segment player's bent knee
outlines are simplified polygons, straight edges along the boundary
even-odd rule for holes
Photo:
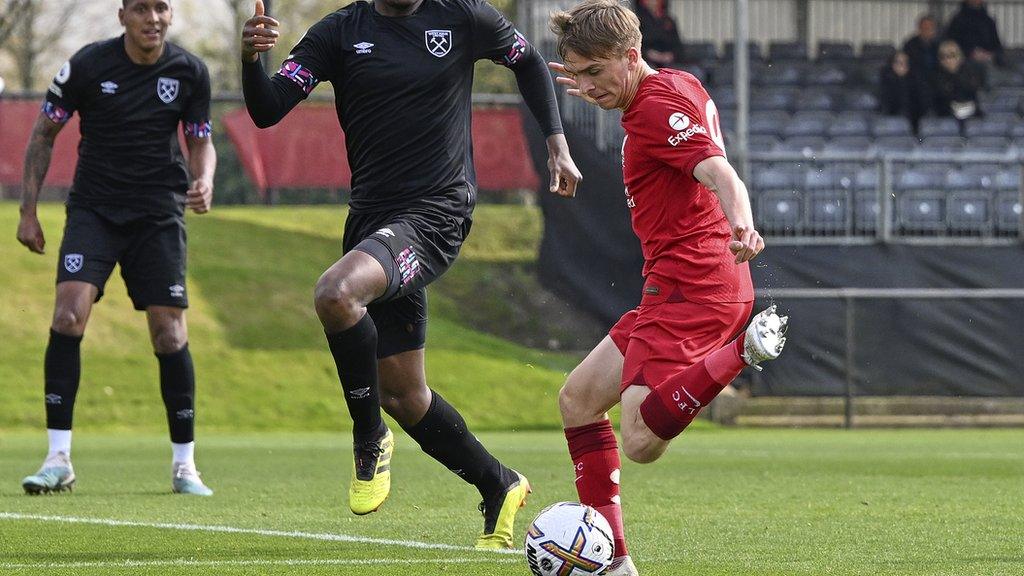
[[[330,318],[345,317],[355,314],[362,306],[357,297],[344,280],[326,274],[321,277],[316,286],[314,294],[314,302],[317,313],[322,318]]]
[[[84,333],[85,327],[85,315],[81,314],[72,307],[58,307],[55,311],[51,327],[56,332],[64,335],[73,336],[80,336]]]
[[[571,375],[569,379],[560,389],[558,399],[559,407],[563,422],[567,426],[577,426],[595,422],[603,418],[604,411],[599,407],[592,406],[589,396],[582,387],[576,385]]]

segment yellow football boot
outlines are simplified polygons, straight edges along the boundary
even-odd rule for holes
[[[388,430],[380,440],[354,446],[354,467],[349,492],[350,510],[357,515],[364,515],[376,511],[383,503],[389,495],[391,482],[390,463],[394,446],[394,437],[392,431]]]
[[[489,510],[482,502],[479,508],[484,515],[485,521],[484,530],[476,541],[475,548],[480,549],[509,549],[516,548],[513,539],[514,520],[517,513],[525,504],[528,496],[532,491],[530,484],[526,477],[514,471],[519,480],[509,486],[499,507],[494,510]]]

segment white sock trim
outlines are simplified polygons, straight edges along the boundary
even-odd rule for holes
[[[57,453],[62,452],[69,457],[71,452],[72,430],[47,429],[48,441],[49,448],[47,458],[54,457]]]
[[[182,463],[194,465],[194,454],[195,442],[190,442],[188,443],[172,443],[172,459],[174,463]]]

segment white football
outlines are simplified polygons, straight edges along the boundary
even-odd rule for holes
[[[540,512],[528,529],[525,540],[525,549],[527,561],[534,576],[578,576],[599,574],[610,565],[614,557],[614,546],[611,527],[606,519],[592,507],[574,502],[561,502],[550,505]]]

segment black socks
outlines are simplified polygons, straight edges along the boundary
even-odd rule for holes
[[[81,368],[80,353],[81,336],[70,336],[61,334],[51,329],[49,341],[45,354],[44,367],[46,420],[48,429],[71,430],[74,406],[79,385]]]
[[[369,314],[365,315],[353,326],[341,332],[326,335],[328,343],[336,364],[338,376],[345,394],[345,398],[353,423],[353,435],[356,442],[377,439],[383,431],[384,425],[381,415],[377,367],[377,330]]]
[[[156,354],[160,368],[160,381],[161,393],[166,410],[171,442],[182,444],[194,441],[194,416],[195,380],[193,363],[187,344],[181,350],[168,354]]]

